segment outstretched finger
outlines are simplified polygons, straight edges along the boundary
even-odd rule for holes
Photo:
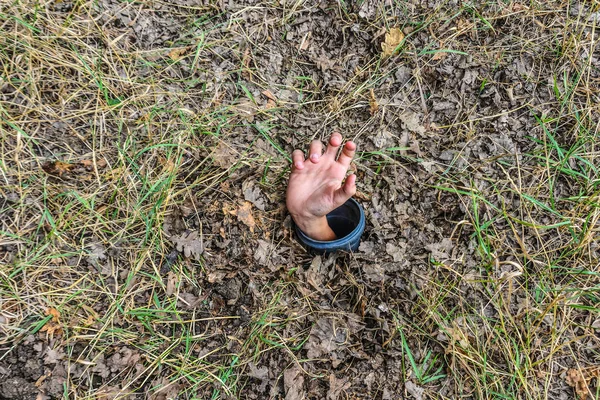
[[[304,168],[304,162],[305,160],[303,151],[297,149],[293,151],[292,156],[293,167],[298,170],[300,170]]]
[[[337,161],[341,164],[347,168],[348,168],[355,154],[356,150],[357,147],[355,143],[351,141],[350,141],[345,144],[339,157]]]
[[[331,135],[325,154],[326,156],[331,158],[335,160],[338,150],[342,142],[342,137],[340,133],[336,132],[335,132]]]
[[[309,157],[310,161],[314,163],[318,163],[320,158],[322,154],[322,145],[321,141],[317,140],[313,140],[310,145],[309,152]]]
[[[334,193],[334,201],[337,207],[342,205],[350,198],[356,193],[356,175],[352,174],[347,177],[343,185],[338,189]]]

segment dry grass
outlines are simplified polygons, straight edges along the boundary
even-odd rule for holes
[[[197,231],[204,241],[218,241],[219,230],[202,230],[207,220],[223,219],[222,229],[252,254],[258,238],[270,241],[276,249],[291,248],[288,233],[278,233],[283,215],[280,207],[260,213],[255,234],[240,234],[225,206],[237,207],[234,186],[249,175],[235,175],[239,169],[253,170],[273,203],[281,204],[289,147],[326,135],[333,126],[350,127],[355,140],[365,143],[375,129],[393,130],[402,121],[404,108],[431,113],[428,97],[441,94],[432,71],[446,58],[466,53],[490,75],[476,77],[482,99],[490,86],[512,91],[512,81],[502,81],[494,72],[510,57],[530,58],[532,70],[517,79],[532,93],[546,92],[546,98],[517,99],[510,109],[489,116],[490,107],[476,110],[477,95],[454,92],[468,105],[426,132],[441,148],[472,142],[501,115],[516,115],[531,122],[530,137],[516,138],[528,152],[499,154],[481,159],[455,151],[452,162],[418,185],[453,194],[465,214],[456,224],[452,239],[469,251],[452,263],[430,258],[427,281],[405,310],[399,299],[381,319],[392,333],[374,327],[367,336],[387,350],[403,352],[402,379],[417,382],[431,399],[449,393],[462,398],[552,398],[565,389],[566,368],[583,371],[598,364],[598,231],[600,187],[597,41],[597,4],[495,2],[454,8],[445,2],[412,20],[401,19],[415,10],[411,4],[377,5],[368,26],[375,31],[398,24],[407,32],[406,41],[392,62],[376,56],[355,67],[351,79],[336,81],[339,71],[321,66],[317,75],[299,56],[308,33],[291,44],[299,55],[287,80],[276,84],[260,62],[272,51],[268,41],[315,6],[312,2],[261,4],[223,14],[217,4],[202,7],[140,2],[111,3],[113,10],[101,9],[97,2],[15,2],[0,6],[0,332],[0,362],[20,347],[41,340],[60,353],[68,369],[53,396],[92,398],[144,393],[155,398],[240,398],[257,378],[255,362],[272,357],[285,366],[308,364],[301,351],[316,320],[334,315],[352,332],[352,318],[374,305],[359,271],[344,261],[332,269],[342,276],[323,289],[300,282],[307,256],[293,252],[283,274],[270,271],[246,277],[254,303],[248,315],[221,312],[225,306],[212,298],[212,283],[223,278],[213,265],[254,269],[241,261],[207,261],[211,254],[187,258],[177,253],[165,226],[181,220],[180,231]],[[374,183],[361,189],[371,193],[390,167],[413,172],[406,164],[443,165],[422,155],[401,157],[393,148],[363,154],[356,168]],[[403,64],[410,65],[414,76],[392,94],[381,89]],[[356,16],[343,0],[327,9],[348,28]],[[244,23],[248,12],[272,12],[275,19],[256,25]],[[292,92],[296,99],[278,98],[274,107],[261,92],[275,89]],[[158,6],[165,9],[173,23],[151,30]],[[322,306],[323,299],[350,299],[346,312]],[[305,369],[313,381],[328,376],[328,369]],[[589,379],[589,396],[599,398],[598,384]],[[134,15],[130,27],[121,24],[118,14]],[[309,124],[311,133],[296,133],[294,125]],[[283,371],[270,378],[282,385]],[[368,113],[374,95],[379,109]],[[416,40],[427,31],[429,43]]]
[[[98,20],[94,3],[77,3],[70,12],[45,10],[34,13],[28,4],[16,4],[3,12],[12,16],[3,20],[2,82],[4,97],[2,104],[2,265],[2,309],[5,351],[19,345],[25,336],[45,331],[48,338],[61,337],[59,342],[51,341],[50,346],[71,351],[68,363],[81,369],[65,378],[64,395],[95,396],[80,389],[93,386],[94,375],[105,373],[104,355],[115,343],[135,350],[138,360],[125,365],[116,382],[101,385],[101,391],[119,387],[125,394],[145,386],[150,393],[170,382],[176,386],[183,378],[199,387],[218,380],[224,366],[219,363],[203,361],[207,355],[186,361],[196,345],[215,335],[196,326],[202,321],[231,317],[182,316],[177,306],[180,289],[195,287],[198,264],[177,266],[175,273],[176,288],[167,288],[163,275],[172,246],[163,230],[164,221],[182,201],[206,193],[226,177],[235,164],[224,170],[214,166],[207,146],[214,147],[227,135],[216,135],[221,126],[230,126],[234,117],[225,107],[217,107],[198,82],[189,82],[184,93],[179,85],[182,78],[171,73],[177,61],[170,47],[147,50],[129,43],[128,27],[113,29],[111,20]],[[207,28],[203,39],[188,37],[196,52],[194,68],[203,68],[215,42]],[[48,330],[48,309],[58,310],[57,326]],[[163,382],[156,370],[169,369]]]
[[[421,295],[420,309],[430,316],[431,329],[437,329],[459,392],[479,398],[553,398],[557,396],[556,382],[565,380],[565,366],[573,366],[574,370],[583,371],[597,363],[594,349],[598,344],[596,325],[599,311],[597,233],[599,180],[597,143],[599,131],[596,92],[598,70],[591,62],[592,54],[597,53],[596,32],[589,16],[576,7],[536,12],[532,5],[516,17],[524,23],[523,40],[513,41],[513,46],[523,44],[517,51],[532,59],[538,75],[531,76],[531,84],[537,86],[547,85],[550,94],[541,105],[528,104],[529,111],[538,123],[528,134],[534,139],[530,152],[514,156],[510,152],[450,172],[443,179],[442,189],[459,194],[468,217],[457,225],[456,235],[467,240],[481,255],[483,263],[476,268],[457,273],[458,266],[441,265],[438,281]],[[470,131],[473,119],[446,126],[450,129]],[[581,398],[598,397],[597,386],[588,385],[580,394]],[[472,178],[486,176],[476,184]],[[551,27],[552,34],[542,34]]]

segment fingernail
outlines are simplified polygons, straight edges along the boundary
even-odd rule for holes
[[[319,159],[319,155],[317,154],[313,154],[310,156],[311,160],[316,161]]]

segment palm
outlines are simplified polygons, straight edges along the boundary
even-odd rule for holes
[[[312,141],[309,152],[310,158],[304,161],[304,153],[296,149],[293,154],[293,168],[289,181],[286,201],[288,209],[297,223],[301,220],[308,220],[322,217],[341,205],[355,193],[355,175],[350,175],[342,186],[342,184],[357,146],[352,142],[346,142],[338,158],[337,154],[343,138],[339,133],[334,133],[331,137],[326,150],[322,155],[322,146],[320,141]]]
[[[299,170],[295,169],[290,176],[287,197],[288,208],[295,210],[303,210],[308,213],[315,216],[323,216],[343,204],[346,200],[335,194],[341,187],[348,168],[340,164],[332,158],[327,158],[322,160],[317,164],[307,163],[303,170]]]

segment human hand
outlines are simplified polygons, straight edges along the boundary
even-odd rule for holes
[[[346,201],[356,193],[355,174],[348,176],[342,185],[351,161],[356,151],[356,144],[351,141],[346,142],[336,160],[337,154],[342,142],[342,136],[335,131],[330,138],[326,151],[322,155],[322,143],[317,140],[312,141],[309,150],[309,158],[305,160],[303,151],[298,149],[293,151],[292,158],[293,165],[288,184],[286,199],[287,208],[298,227],[308,236],[313,239],[323,241],[336,240],[336,235],[327,223],[326,215],[346,202]]]

